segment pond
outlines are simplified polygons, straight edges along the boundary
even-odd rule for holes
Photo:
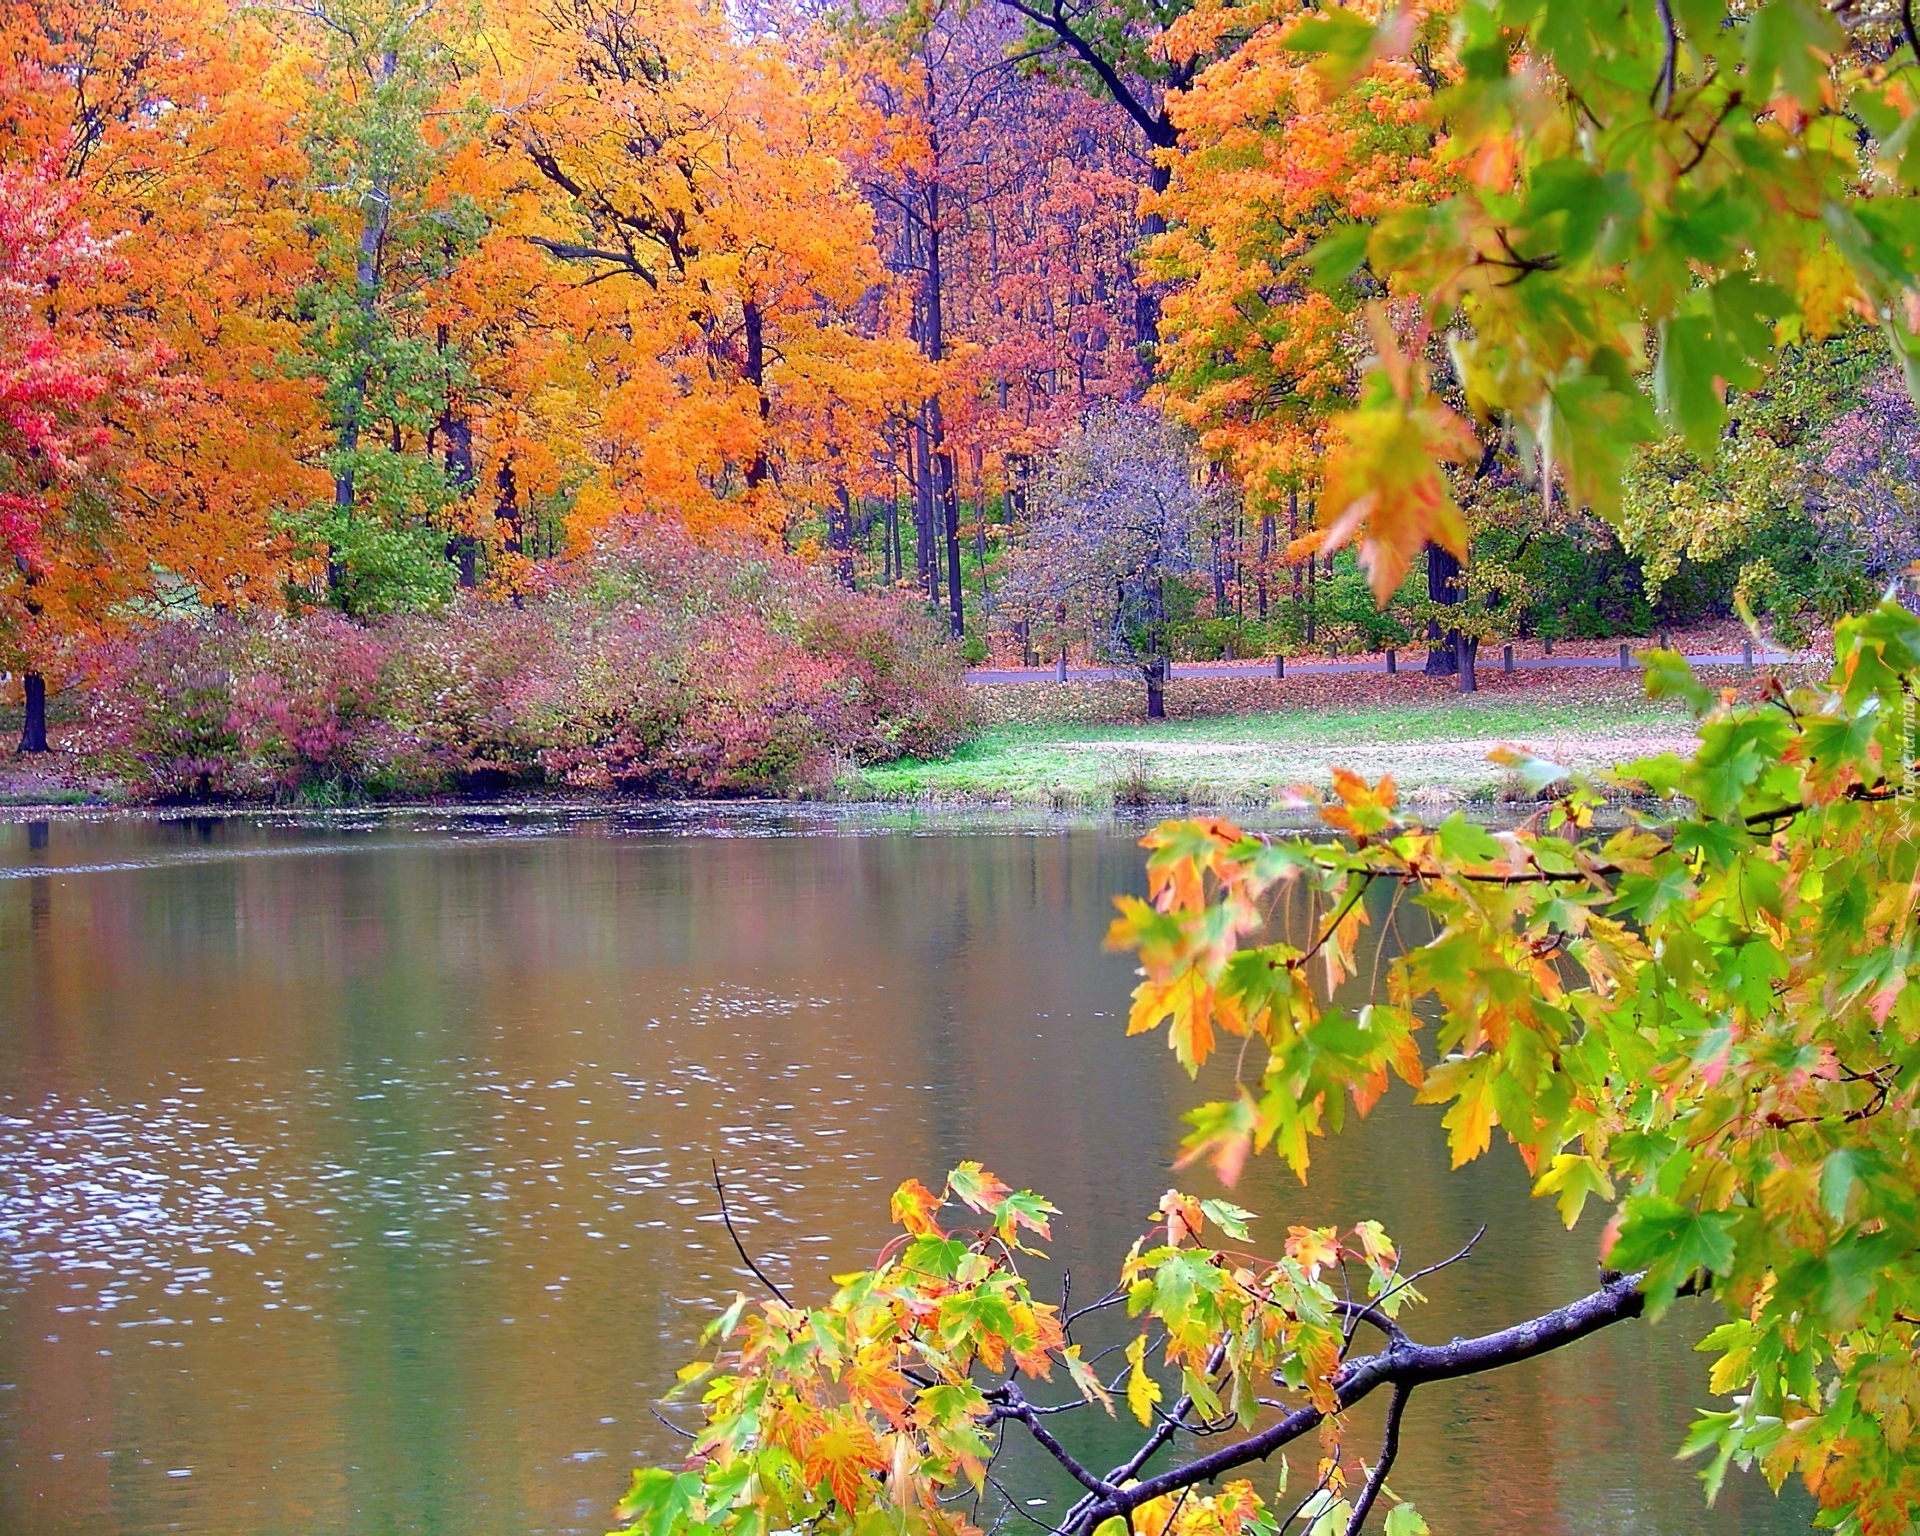
[[[1094,1296],[1169,1183],[1179,1112],[1201,1098],[1156,1040],[1121,1037],[1131,967],[1100,948],[1114,893],[1142,888],[1138,827],[890,820],[695,806],[679,810],[80,820],[0,826],[0,1529],[12,1536],[160,1532],[519,1533],[604,1531],[633,1464],[681,1454],[653,1410],[712,1310],[751,1285],[718,1221],[711,1165],[723,1169],[743,1235],[775,1279],[815,1298],[884,1242],[889,1191],[970,1156],[1061,1206],[1053,1256]],[[1706,1389],[1703,1303],[1655,1327],[1636,1323],[1494,1377],[1426,1388],[1414,1398],[1393,1489],[1457,1535],[1804,1531],[1807,1506],[1736,1475],[1713,1512],[1673,1450]],[[1276,1239],[1289,1223],[1380,1218],[1412,1260],[1431,1263],[1488,1227],[1472,1258],[1435,1277],[1411,1327],[1433,1340],[1498,1327],[1592,1289],[1599,1217],[1567,1235],[1506,1148],[1450,1175],[1437,1113],[1392,1096],[1357,1130],[1320,1148],[1306,1189],[1269,1158],[1251,1166],[1235,1195]],[[1122,1427],[1084,1414],[1074,1431],[1100,1455],[1120,1447]],[[1033,1513],[1062,1508],[1060,1486],[1024,1463]]]

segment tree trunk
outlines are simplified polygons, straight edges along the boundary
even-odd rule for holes
[[[928,511],[929,537],[943,537],[946,555],[947,605],[951,635],[958,640],[965,634],[955,459],[945,441],[942,407],[937,395],[927,402],[922,411],[932,472]],[[925,275],[921,332],[923,352],[932,363],[944,359],[942,216],[938,134],[929,132],[928,145],[931,173],[925,190]],[[932,74],[928,74],[928,119],[932,120]],[[937,574],[938,554],[935,550],[932,563]],[[929,593],[937,600],[937,590]]]
[[[1429,601],[1449,608],[1459,602],[1457,579],[1461,570],[1460,561],[1441,545],[1429,543],[1427,547],[1427,580]],[[1429,654],[1425,671],[1428,676],[1453,676],[1459,669],[1459,655],[1462,648],[1460,632],[1451,626],[1443,632],[1437,619],[1430,619],[1428,628]]]
[[[1152,377],[1157,346],[1160,303],[1158,294],[1151,285],[1135,282],[1134,339],[1136,358],[1141,366],[1136,380],[1135,395],[1143,394]],[[1150,213],[1140,220],[1138,246],[1143,247],[1166,229],[1165,221],[1158,213]],[[1169,166],[1154,161],[1149,168],[1148,188],[1155,196],[1164,192],[1170,183],[1171,173]]]
[[[1307,645],[1312,646],[1316,643],[1317,600],[1316,595],[1316,570],[1318,561],[1310,554],[1306,562],[1305,580],[1306,598],[1305,632],[1304,637]]]
[[[1259,620],[1264,623],[1268,617],[1268,569],[1271,561],[1276,535],[1276,520],[1272,513],[1262,515],[1260,527],[1259,562],[1257,589],[1257,610]]]
[[[510,451],[503,459],[496,474],[496,500],[494,514],[496,529],[504,523],[505,531],[501,543],[503,554],[518,555],[523,550],[522,527],[517,498],[517,481]],[[513,586],[511,602],[516,609],[524,605],[517,580]]]
[[[391,212],[391,188],[384,175],[376,175],[368,195],[363,200],[362,226],[356,256],[357,303],[370,326],[377,309],[380,251]],[[368,381],[368,365],[363,359],[350,386],[337,427],[336,442],[342,461],[335,474],[334,503],[350,518],[356,497],[356,478],[351,456],[357,452]],[[397,67],[397,52],[390,48],[381,54],[377,84],[383,86],[391,81]],[[330,555],[327,568],[329,591],[337,594],[346,579],[345,567]]]
[[[1470,693],[1477,691],[1476,663],[1478,638],[1462,636],[1456,630],[1455,651],[1459,665],[1459,692]]]
[[[916,571],[918,580],[930,602],[938,602],[939,584],[934,537],[934,502],[930,444],[925,405],[916,415],[913,432],[912,486],[916,535]]]
[[[23,754],[43,754],[49,751],[46,722],[46,688],[44,676],[36,671],[24,674],[25,717],[19,751]]]
[[[1164,691],[1167,667],[1164,656],[1153,656],[1144,670],[1147,689],[1147,715],[1150,720],[1165,720]]]
[[[963,638],[965,632],[958,502],[952,453],[943,448],[935,454],[933,462],[936,502],[945,546],[947,597],[951,635],[956,639]],[[936,398],[929,407],[932,436],[936,443],[943,439],[943,428],[939,403]]]
[[[885,535],[890,563],[890,581],[896,583],[904,580],[904,556],[900,518],[900,499],[897,493],[891,498],[887,510]]]
[[[465,415],[449,407],[437,425],[446,445],[444,456],[445,472],[450,486],[465,501],[470,501],[475,485],[472,424]],[[471,533],[462,532],[448,541],[447,555],[458,563],[458,581],[461,588],[471,589],[477,584],[477,542]]]
[[[1289,492],[1289,537],[1290,543],[1299,539],[1299,514],[1298,495],[1297,490]],[[1303,575],[1300,564],[1294,563],[1292,573],[1292,596],[1296,611],[1301,604]]]
[[[743,301],[743,323],[745,338],[747,380],[755,391],[759,429],[754,456],[747,469],[746,484],[749,491],[755,490],[769,478],[769,459],[767,449],[768,424],[770,416],[770,400],[765,387],[765,358],[762,310],[755,301]]]
[[[834,484],[834,503],[828,518],[828,540],[832,563],[839,581],[850,590],[854,585],[852,550],[853,536],[853,515],[850,494],[844,480],[836,480]]]

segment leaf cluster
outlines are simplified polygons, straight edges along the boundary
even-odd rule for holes
[[[1729,1317],[1704,1346],[1718,1353],[1712,1384],[1736,1405],[1700,1421],[1688,1448],[1715,1450],[1705,1478],[1711,1495],[1729,1464],[1759,1464],[1775,1486],[1796,1470],[1838,1527],[1884,1534],[1907,1529],[1914,1494],[1915,1330],[1920,1327],[1920,1175],[1915,1136],[1920,1080],[1920,1000],[1909,986],[1920,866],[1912,808],[1920,621],[1892,603],[1839,625],[1831,677],[1745,703],[1709,691],[1672,652],[1647,655],[1650,693],[1683,697],[1699,714],[1699,751],[1627,763],[1593,785],[1516,752],[1508,763],[1531,786],[1561,788],[1527,824],[1494,832],[1453,816],[1432,829],[1401,817],[1392,786],[1343,775],[1320,815],[1341,843],[1254,838],[1223,822],[1173,823],[1148,836],[1150,899],[1124,900],[1111,940],[1142,960],[1129,1031],[1166,1027],[1171,1048],[1195,1072],[1228,1033],[1256,1046],[1235,1098],[1194,1111],[1186,1149],[1232,1179],[1248,1156],[1272,1147],[1304,1178],[1313,1136],[1339,1128],[1346,1100],[1364,1114],[1397,1077],[1443,1114],[1456,1167],[1485,1153],[1499,1128],[1571,1227],[1593,1196],[1616,1206],[1601,1242],[1606,1264],[1635,1273],[1655,1314],[1681,1292],[1711,1288]],[[1359,1008],[1329,1000],[1356,965],[1374,887],[1423,908],[1433,936],[1406,948]],[[1263,940],[1273,901],[1303,891],[1321,911],[1310,944]],[[1604,790],[1626,790],[1673,808],[1603,834],[1593,823]],[[1414,1038],[1430,1027],[1434,1054],[1422,1057]]]

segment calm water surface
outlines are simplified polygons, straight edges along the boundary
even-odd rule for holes
[[[158,1532],[517,1533],[603,1531],[633,1462],[674,1457],[676,1440],[649,1412],[716,1303],[748,1285],[715,1214],[709,1160],[725,1169],[745,1232],[775,1277],[811,1297],[884,1241],[887,1193],[969,1155],[1063,1207],[1054,1250],[1092,1296],[1168,1183],[1178,1113],[1200,1097],[1155,1043],[1120,1038],[1130,968],[1099,949],[1114,893],[1141,887],[1133,830],[981,824],[945,830],[690,809],[679,813],[77,822],[0,826],[0,1530],[11,1536]],[[1423,1389],[1392,1486],[1454,1536],[1800,1531],[1806,1513],[1737,1478],[1711,1514],[1672,1451],[1707,1386],[1691,1344],[1706,1320],[1683,1309],[1658,1329],[1635,1324],[1497,1377]],[[1597,1220],[1567,1236],[1507,1153],[1450,1176],[1436,1113],[1390,1099],[1363,1128],[1319,1152],[1308,1190],[1271,1165],[1252,1168],[1236,1195],[1267,1228],[1377,1215],[1419,1263],[1446,1255],[1487,1222],[1476,1256],[1438,1279],[1414,1331],[1434,1339],[1496,1327],[1592,1288]],[[1120,1446],[1116,1427],[1088,1418],[1080,1441],[1103,1456]]]

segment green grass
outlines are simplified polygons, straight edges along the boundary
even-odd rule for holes
[[[1373,776],[1390,772],[1403,790],[1427,789],[1460,798],[1490,798],[1502,788],[1503,771],[1485,758],[1494,741],[1518,741],[1576,767],[1593,767],[1685,738],[1689,723],[1673,707],[1644,700],[1488,694],[1431,702],[1337,706],[1304,711],[1142,724],[1010,724],[990,727],[945,760],[908,760],[866,768],[842,781],[842,791],[857,799],[981,800],[1080,808],[1116,804],[1177,803],[1226,806],[1265,804],[1277,791],[1298,783],[1325,784],[1337,763]]]
[[[23,793],[0,792],[0,807],[15,808],[93,806],[107,803],[100,795],[89,791],[60,788],[54,788]]]

